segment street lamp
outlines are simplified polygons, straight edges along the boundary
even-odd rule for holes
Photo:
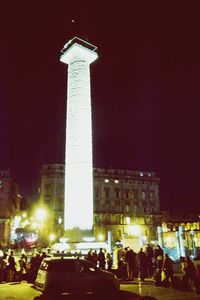
[[[46,217],[47,217],[47,213],[45,209],[43,208],[38,208],[36,211],[35,216],[38,221],[43,222]]]

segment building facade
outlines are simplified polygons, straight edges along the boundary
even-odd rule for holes
[[[154,172],[141,172],[129,170],[106,169],[98,168],[93,168],[93,175],[94,185],[93,189],[94,213],[93,212],[94,223],[93,230],[96,237],[101,236],[101,240],[107,240],[108,232],[112,232],[112,239],[114,243],[121,240],[136,236],[146,242],[157,240],[157,227],[160,223],[160,218],[159,183],[159,179]],[[64,203],[64,164],[45,164],[40,172],[40,197],[45,205],[49,207],[51,212],[52,226],[51,230],[57,231],[60,227],[60,234],[63,229]]]
[[[64,164],[58,164],[48,164],[44,165],[40,172],[40,181],[39,186],[40,200],[40,204],[44,205],[47,210],[48,216],[48,232],[50,233],[54,231],[61,236],[63,232],[64,207],[64,181],[65,169]]]
[[[10,234],[11,230],[12,222],[17,214],[19,214],[20,210],[20,203],[22,198],[19,192],[18,186],[11,176],[9,170],[0,170],[0,246],[5,247],[9,246],[10,240]]]

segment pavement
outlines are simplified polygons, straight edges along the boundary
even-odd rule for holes
[[[124,299],[139,300],[143,299],[150,300],[200,300],[200,295],[197,294],[194,287],[193,288],[192,286],[190,291],[182,291],[171,287],[167,287],[169,288],[155,286],[154,282],[152,278],[147,278],[144,283],[141,283],[138,279],[134,279],[134,281],[132,281],[120,280],[120,289],[122,293],[126,293],[128,294],[124,294],[122,298]]]
[[[103,296],[99,299],[91,295],[80,295],[82,296],[67,295],[60,298],[62,300],[100,300],[104,299],[127,300],[200,300],[200,295],[197,295],[195,291],[183,292],[172,288],[156,287],[151,280],[144,283],[136,282],[125,281],[127,282],[121,282],[120,287],[120,292],[118,296],[113,297],[110,295],[105,295],[105,299]],[[10,283],[0,284],[0,300],[6,300],[10,299],[15,300],[45,300],[42,296],[41,292],[35,289],[32,284],[24,282],[14,282]],[[51,298],[45,299],[46,300],[53,300]],[[58,299],[53,299],[54,300]]]

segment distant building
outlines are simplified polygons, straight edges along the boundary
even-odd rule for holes
[[[177,211],[176,212],[166,211],[161,211],[161,226],[158,227],[158,235],[159,243],[162,247],[173,259],[178,260],[182,256],[200,257],[200,223],[199,214],[189,213],[185,213]]]
[[[21,196],[19,193],[18,187],[16,183],[11,176],[9,171],[7,170],[0,170],[0,224],[0,246],[5,247],[9,245],[10,233],[11,229],[12,221],[16,215],[20,212],[20,208]]]
[[[63,231],[64,206],[64,179],[65,169],[64,164],[59,164],[53,163],[55,164],[49,164],[43,165],[43,167],[40,171],[40,182],[39,187],[40,199],[42,203],[47,207],[48,211],[48,219],[49,233],[56,231],[58,235],[61,235]]]
[[[111,231],[113,241],[121,240],[126,237],[135,235],[139,236],[146,242],[157,239],[157,226],[160,220],[159,180],[154,172],[141,172],[129,170],[106,169],[98,168],[93,168],[94,188],[94,231],[96,238],[100,233],[103,239],[107,239],[108,232]],[[63,229],[64,199],[64,164],[49,164],[43,166],[40,172],[40,198],[49,208],[52,221],[50,231],[54,230],[60,233]]]

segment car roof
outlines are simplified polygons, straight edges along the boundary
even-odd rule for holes
[[[54,257],[47,257],[43,259],[47,262],[51,262],[64,261],[62,260],[69,261],[76,261],[78,260],[83,261],[87,261],[87,260],[83,258],[73,257],[64,257],[61,255],[62,256]]]

